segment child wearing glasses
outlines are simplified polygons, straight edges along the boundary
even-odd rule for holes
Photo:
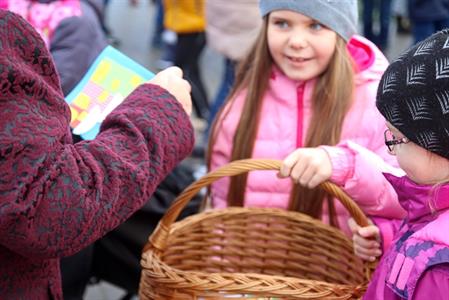
[[[385,251],[365,295],[365,299],[433,299],[448,299],[449,291],[449,221],[449,59],[449,29],[435,34],[408,50],[389,66],[382,78],[377,97],[377,107],[387,120],[388,129],[385,133],[385,143],[391,153],[396,156],[399,164],[406,173],[405,177],[397,177],[388,174],[384,175],[396,190],[400,203],[407,213],[407,217],[403,221],[375,220],[376,225],[360,228],[351,220],[355,252],[364,259],[372,260],[381,254],[381,236],[386,230],[395,232],[394,244]]]

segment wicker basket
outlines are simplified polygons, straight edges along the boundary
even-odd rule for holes
[[[155,300],[166,299],[317,299],[357,299],[363,295],[374,265],[365,265],[353,253],[352,242],[339,230],[301,213],[275,209],[246,208],[236,207],[200,213],[178,222],[174,223],[181,211],[188,202],[199,190],[224,176],[233,176],[252,170],[278,170],[282,162],[275,160],[254,160],[250,159],[233,162],[206,175],[191,185],[179,196],[166,213],[144,248],[141,261],[142,269],[139,292],[139,298]],[[367,218],[354,202],[337,187],[329,183],[324,183],[320,186],[339,199],[348,210],[359,225],[367,226]]]

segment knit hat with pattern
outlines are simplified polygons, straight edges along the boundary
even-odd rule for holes
[[[334,31],[347,41],[357,32],[358,11],[357,6],[357,0],[260,0],[260,7],[261,15],[264,16],[273,11],[278,10],[291,10],[305,15],[321,23]]]
[[[411,141],[428,150],[449,159],[449,29],[434,34],[406,51],[389,66],[382,77],[378,90],[376,106],[387,120]]]

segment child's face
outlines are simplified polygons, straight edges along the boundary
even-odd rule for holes
[[[336,49],[337,34],[323,25],[312,19],[302,14],[287,10],[280,10],[270,13],[268,23],[267,37],[269,50],[274,61],[279,68],[291,79],[305,81],[316,77],[322,74],[326,69]]]
[[[408,177],[415,182],[419,184],[434,184],[444,182],[449,178],[449,160],[444,158],[425,149],[410,141],[409,142],[398,144],[393,146],[392,154],[395,155],[401,168],[405,171]],[[389,123],[387,123],[387,126],[396,140],[405,137],[402,133]]]

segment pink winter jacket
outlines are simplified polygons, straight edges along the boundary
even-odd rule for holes
[[[385,181],[382,175],[368,172],[370,164],[376,164],[385,172],[401,175],[402,170],[392,167],[397,165],[395,158],[388,154],[384,141],[385,120],[375,108],[375,100],[378,84],[388,62],[382,53],[368,40],[360,36],[354,36],[347,46],[358,68],[355,78],[355,99],[344,121],[341,142],[337,147],[325,146],[333,165],[332,181],[340,185],[361,207],[368,214],[396,218],[402,217],[405,213],[398,203],[396,194],[390,184]],[[262,116],[252,157],[259,158],[283,159],[303,144],[311,117],[311,97],[315,81],[300,82],[292,81],[274,67],[262,108]],[[266,207],[287,208],[292,185],[290,179],[278,179],[275,171],[255,171],[249,173],[245,195],[245,207]],[[217,132],[217,137],[211,153],[211,170],[228,163],[230,159],[233,138],[247,92],[243,91],[227,107],[232,109],[224,117],[222,125]],[[211,193],[212,207],[223,208],[227,206],[226,200],[230,179],[224,178],[212,184]],[[341,204],[337,203],[336,208],[340,227],[349,235],[349,229],[347,225],[348,214]],[[327,207],[323,207],[323,221],[328,222]]]

